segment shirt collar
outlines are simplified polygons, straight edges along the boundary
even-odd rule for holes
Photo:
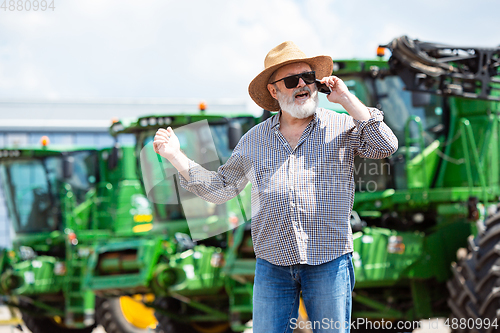
[[[280,125],[280,120],[281,113],[282,111],[280,110],[279,112],[272,116],[271,121],[271,128],[273,128]],[[313,114],[313,118],[311,122],[313,125],[317,123],[318,119],[318,112],[319,108],[317,108],[315,113]]]

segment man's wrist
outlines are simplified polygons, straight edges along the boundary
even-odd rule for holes
[[[355,119],[361,121],[365,121],[371,118],[370,112],[369,112],[367,107],[353,94],[349,92],[345,92],[341,98],[341,102],[339,102],[348,113]]]
[[[177,167],[180,167],[185,170],[186,164],[188,164],[188,160],[187,156],[183,154],[181,150],[179,149],[173,156],[170,160],[171,163],[178,169],[180,169]]]
[[[181,149],[177,150],[171,158],[171,160],[170,158],[171,163],[175,163],[174,162],[179,160],[179,156],[181,155],[181,150],[179,150]]]

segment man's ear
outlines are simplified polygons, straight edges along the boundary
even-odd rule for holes
[[[276,88],[273,84],[269,84],[268,83],[267,88],[271,95],[274,99],[277,99],[277,93]]]

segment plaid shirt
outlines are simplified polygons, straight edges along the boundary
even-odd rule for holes
[[[350,116],[319,108],[299,139],[296,147],[292,149],[280,131],[279,113],[254,127],[243,136],[228,161],[215,172],[208,171],[191,160],[189,168],[190,182],[180,175],[181,186],[206,200],[218,204],[223,203],[237,195],[250,180],[252,184],[252,211],[251,232],[256,257],[263,259],[276,265],[308,264],[315,265],[330,261],[353,250],[353,244],[350,217],[354,200],[354,155],[378,160],[393,154],[398,148],[397,138],[383,120],[383,111],[369,107],[371,118],[365,121],[359,121]]]

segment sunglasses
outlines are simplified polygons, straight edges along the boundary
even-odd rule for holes
[[[306,84],[310,84],[314,83],[316,79],[315,72],[316,71],[309,71],[311,72],[307,72],[289,76],[275,81],[270,84],[274,84],[278,82],[283,80],[286,88],[291,89],[297,87],[297,86],[301,77]]]

